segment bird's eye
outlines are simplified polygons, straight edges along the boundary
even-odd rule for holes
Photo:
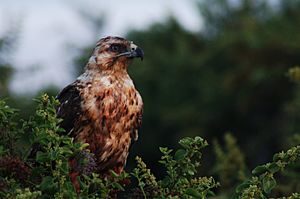
[[[117,44],[113,44],[110,46],[110,50],[114,52],[118,52],[120,50],[120,46]]]

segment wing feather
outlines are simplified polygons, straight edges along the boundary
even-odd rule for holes
[[[73,129],[75,124],[82,112],[81,103],[82,100],[80,94],[80,90],[79,90],[76,82],[74,82],[66,87],[58,94],[56,98],[59,100],[60,104],[57,108],[57,115],[58,117],[63,119],[62,123],[60,124],[63,129],[65,129],[66,133],[70,133]]]

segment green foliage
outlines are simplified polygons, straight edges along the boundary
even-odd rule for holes
[[[84,198],[116,198],[124,196],[131,198],[187,198],[201,198],[216,197],[214,193],[218,187],[224,183],[225,189],[229,187],[225,178],[233,178],[229,175],[236,175],[236,183],[244,180],[236,189],[234,198],[267,198],[277,186],[276,173],[285,170],[289,170],[300,158],[300,146],[296,145],[286,151],[275,154],[272,162],[256,167],[252,172],[254,176],[246,180],[244,172],[245,168],[243,156],[233,136],[229,134],[225,134],[226,151],[222,150],[219,144],[215,143],[215,148],[217,159],[217,165],[216,170],[220,177],[221,184],[215,181],[213,177],[199,176],[198,172],[201,164],[202,151],[208,144],[205,140],[197,136],[193,138],[187,137],[179,141],[180,148],[175,150],[164,147],[159,148],[162,154],[160,163],[165,170],[165,174],[160,180],[153,174],[140,157],[136,157],[137,165],[130,173],[123,172],[119,175],[112,171],[110,177],[104,177],[96,171],[94,157],[86,148],[89,144],[74,142],[73,138],[63,134],[63,130],[58,126],[61,120],[57,118],[55,108],[58,104],[57,100],[45,94],[36,100],[37,104],[36,114],[27,121],[16,122],[14,118],[18,111],[7,106],[4,101],[0,99],[0,113],[1,117],[0,124],[1,133],[0,146],[0,196],[4,198]],[[80,188],[79,192],[75,192],[70,175],[74,170],[82,173],[77,178]],[[297,198],[300,194],[294,193],[288,198]],[[77,161],[76,168],[71,166],[73,159]],[[29,143],[29,147],[23,144],[25,137]],[[131,180],[134,182],[129,186]],[[293,139],[297,141],[297,136]]]
[[[211,177],[197,177],[197,172],[200,165],[200,160],[202,155],[201,150],[208,145],[206,141],[197,136],[194,138],[182,138],[179,142],[182,148],[178,149],[174,154],[173,150],[165,147],[159,147],[162,154],[160,162],[166,170],[166,175],[162,179],[157,181],[156,178],[146,166],[142,159],[138,157],[136,159],[137,163],[137,167],[133,170],[132,175],[138,180],[138,188],[144,198],[190,198],[206,198],[215,194],[211,191],[220,185]]]
[[[214,148],[216,159],[216,164],[214,170],[214,172],[218,175],[218,179],[222,185],[222,189],[228,191],[238,183],[240,183],[246,179],[246,166],[244,154],[241,151],[239,147],[236,142],[236,140],[231,133],[226,133],[224,136],[225,146],[225,147],[224,151],[219,143],[220,142],[215,141],[214,144]]]
[[[13,74],[14,70],[11,64],[11,60],[9,55],[11,55],[16,46],[18,38],[19,30],[19,26],[16,24],[10,24],[6,32],[4,27],[4,31],[0,37],[0,97],[7,97],[10,93],[9,88],[9,84]]]
[[[14,120],[18,110],[8,107],[5,101],[1,100],[0,103],[0,151],[0,155],[2,155],[6,153],[12,153],[12,149],[14,148],[14,144],[16,140],[18,137],[19,130],[17,129],[17,125],[15,121]]]
[[[0,97],[4,97],[8,95],[9,91],[9,81],[12,75],[13,71],[12,67],[9,65],[1,65],[1,62],[0,64]]]
[[[68,159],[78,150],[80,150],[81,144],[79,143],[74,143],[70,137],[59,135],[63,130],[59,128],[58,124],[60,120],[56,116],[56,111],[54,107],[58,105],[56,100],[52,97],[50,99],[48,95],[42,95],[37,101],[38,104],[35,116],[30,118],[31,119],[23,125],[26,132],[30,132],[30,141],[32,145],[38,143],[39,151],[37,151],[34,158],[37,165],[32,171],[32,178],[42,178],[42,181],[37,185],[40,190],[52,197],[61,198],[68,196],[74,196],[71,183],[65,178],[68,174]]]
[[[53,98],[45,94],[36,100],[37,104],[36,114],[27,121],[21,121],[18,125],[13,119],[16,113],[15,109],[8,107],[4,101],[0,99],[0,137],[0,171],[1,175],[0,180],[0,196],[8,198],[76,198],[77,194],[74,189],[69,176],[70,170],[69,162],[71,158],[81,157],[78,165],[82,171],[86,171],[90,163],[89,153],[85,148],[89,145],[82,143],[74,142],[72,138],[63,134],[63,130],[58,125],[61,120],[56,117],[56,112],[55,107],[59,102]],[[125,175],[116,176],[114,179],[105,181],[97,174],[86,174],[79,179],[81,186],[82,198],[104,198],[103,195],[107,196],[113,192],[124,189],[118,182],[126,177]],[[28,142],[29,148],[19,143],[20,140]],[[23,150],[22,155],[16,152]],[[95,187],[99,187],[95,191]]]
[[[300,67],[298,66],[297,66],[290,68],[288,71],[288,75],[290,78],[292,80],[298,83],[300,82]]]
[[[299,109],[295,109],[294,103],[299,103],[300,95],[296,86],[284,75],[290,67],[299,65],[300,42],[300,28],[299,1],[279,0],[278,7],[263,1],[240,0],[236,1],[220,0],[201,1],[199,8],[204,25],[202,31],[190,32],[186,30],[172,17],[163,23],[157,23],[142,31],[131,31],[127,37],[143,48],[145,52],[145,58],[142,63],[137,61],[129,69],[137,87],[140,91],[146,105],[143,120],[141,143],[148,142],[152,143],[157,147],[166,145],[164,140],[168,140],[167,146],[175,146],[179,137],[200,135],[210,140],[215,138],[222,139],[224,130],[236,132],[235,136],[239,141],[244,151],[251,160],[248,166],[252,167],[262,161],[267,161],[270,155],[283,148],[285,144],[282,140],[300,130],[299,121]],[[137,151],[143,151],[150,166],[157,166],[151,163],[159,157],[159,153],[150,149],[151,145],[137,144]]]
[[[29,188],[24,188],[26,189],[17,189],[16,192],[16,199],[37,199],[42,195],[41,191],[37,191],[31,192]]]
[[[0,110],[1,118],[0,125],[1,129],[0,164],[1,180],[2,186],[0,190],[3,197],[12,198],[76,198],[77,196],[69,176],[70,172],[70,159],[75,158],[81,171],[86,171],[86,167],[90,166],[92,156],[85,148],[89,145],[84,143],[74,142],[72,138],[63,134],[63,130],[59,126],[60,119],[56,118],[56,112],[55,108],[58,104],[57,100],[45,94],[36,100],[37,104],[36,114],[27,121],[21,121],[21,124],[16,124],[13,119],[16,113],[14,109],[9,108],[4,101],[0,101]],[[154,197],[161,198],[206,198],[206,196],[212,194],[212,189],[218,186],[212,177],[196,177],[198,167],[200,166],[200,160],[202,155],[201,150],[208,145],[206,141],[199,137],[193,138],[184,138],[178,143],[183,147],[172,154],[173,150],[161,147],[160,149],[163,154],[160,162],[166,169],[166,176],[161,180],[157,181],[154,176],[139,157],[137,157],[137,167],[131,172],[131,176],[137,179],[138,183],[137,187],[143,195],[144,198],[150,198]],[[125,191],[124,183],[120,183],[129,178],[129,174],[123,172],[120,176],[112,171],[112,177],[108,179],[102,178],[99,174],[95,173],[91,170],[89,174],[84,174],[78,179],[80,183],[80,198],[107,198],[108,196],[115,197],[118,191]],[[10,147],[11,144],[17,143],[19,138],[24,137],[24,133],[31,146],[24,152],[22,157],[17,155],[15,152],[19,146]],[[16,126],[21,126],[20,130]]]
[[[253,198],[262,199],[267,197],[275,187],[276,187],[277,183],[274,176],[277,172],[282,171],[288,166],[293,164],[300,159],[300,145],[298,145],[289,149],[285,152],[276,153],[273,157],[273,161],[256,167],[252,172],[254,176],[250,179],[245,181],[236,188],[236,193],[235,198],[246,198],[244,199]]]

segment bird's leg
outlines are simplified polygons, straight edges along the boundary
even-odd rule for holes
[[[122,165],[118,165],[114,167],[113,170],[113,171],[119,175],[123,172],[124,166]],[[119,183],[125,186],[129,185],[131,183],[130,178],[130,177],[126,178],[125,178],[119,181]]]
[[[123,165],[118,165],[114,167],[113,170],[113,171],[119,175],[122,173],[123,169]]]
[[[80,174],[78,170],[77,172],[75,168],[77,167],[77,162],[75,158],[70,158],[69,161],[69,166],[71,170],[69,174],[70,179],[77,194],[81,193],[80,192],[80,185],[77,178]]]

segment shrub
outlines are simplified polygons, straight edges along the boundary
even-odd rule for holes
[[[214,193],[221,184],[212,177],[200,176],[196,173],[201,165],[202,149],[209,145],[206,141],[198,136],[194,138],[186,137],[179,141],[180,148],[176,150],[163,147],[159,147],[162,154],[160,162],[165,171],[165,175],[162,179],[158,179],[154,176],[140,157],[136,157],[137,166],[130,173],[124,172],[118,175],[111,170],[111,177],[106,179],[101,178],[101,175],[94,172],[96,167],[94,156],[86,149],[87,143],[74,142],[73,138],[63,134],[64,130],[59,127],[61,120],[57,118],[55,108],[58,104],[57,100],[45,94],[36,100],[37,106],[35,114],[27,121],[15,121],[18,111],[7,106],[4,100],[0,100],[0,198],[31,198],[139,198],[166,198],[170,199],[181,198],[206,198],[211,197],[222,198],[222,194],[218,197]],[[233,198],[267,198],[276,186],[275,174],[283,170],[299,161],[300,151],[299,145],[293,147],[284,152],[275,154],[272,162],[256,167],[252,172],[253,176],[246,179],[245,172],[244,158],[233,137],[229,133],[225,137],[227,145],[227,151],[223,151],[218,143],[214,143],[217,159],[216,172],[224,175],[219,175],[222,182],[226,188],[226,182],[235,181],[243,181],[235,190]],[[76,193],[70,178],[70,164],[75,158],[78,163],[75,170],[83,174],[78,179],[80,186],[80,192]],[[299,193],[293,193],[289,198],[300,198]],[[228,173],[239,174],[240,176],[227,175]],[[226,168],[234,168],[229,170]]]

